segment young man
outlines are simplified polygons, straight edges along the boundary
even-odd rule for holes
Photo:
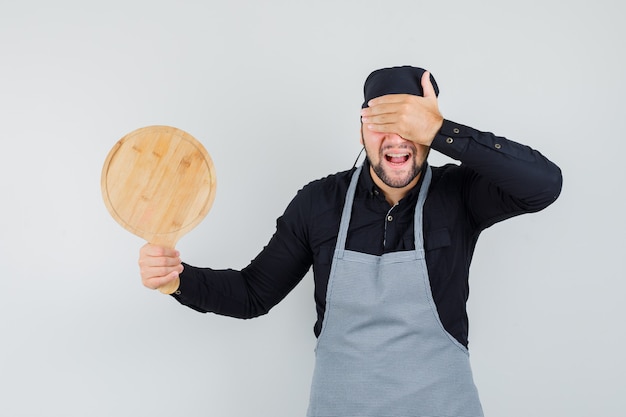
[[[431,75],[423,69],[405,66],[376,70],[365,80],[361,140],[368,156],[362,166],[317,180],[303,187],[278,220],[276,232],[262,252],[244,270],[215,270],[182,264],[178,251],[146,244],[140,251],[140,269],[144,286],[154,289],[174,281],[178,286],[172,297],[198,311],[247,318],[265,314],[289,293],[313,265],[318,319],[314,328],[318,340],[308,416],[483,416],[472,375],[467,350],[468,322],[466,312],[469,267],[479,232],[495,223],[520,214],[539,211],[553,202],[560,193],[562,181],[560,169],[538,152],[526,146],[443,119],[437,105],[438,86]],[[462,163],[430,168],[426,159],[432,148]]]

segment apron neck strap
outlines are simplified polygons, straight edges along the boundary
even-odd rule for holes
[[[347,191],[338,234],[336,248],[339,252],[340,256],[343,256],[343,252],[345,251],[345,247],[348,229],[350,221],[353,203],[354,198],[358,181],[363,165],[359,165],[353,173],[350,184]]]
[[[427,165],[425,171],[423,168],[422,173],[424,176],[415,209],[414,220],[414,232],[415,246],[416,250],[424,247],[423,232],[423,208],[429,189],[432,177],[432,173],[430,165]]]
[[[337,239],[336,248],[342,257],[345,250],[348,230],[350,222],[354,198],[356,191],[358,181],[363,165],[359,165],[353,173],[346,195]],[[423,207],[428,191],[431,182],[432,174],[430,165],[427,165],[425,170],[421,173],[425,175],[423,179],[415,209],[414,227],[415,245],[415,249],[423,247],[423,229],[422,224],[423,220],[422,211]]]

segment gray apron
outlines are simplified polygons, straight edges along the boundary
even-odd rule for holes
[[[318,338],[308,417],[482,417],[483,413],[473,380],[467,349],[446,332],[439,318],[431,293],[423,246],[422,211],[432,176],[430,166],[424,171],[425,175],[415,210],[415,250],[390,253],[377,256],[345,250],[347,234],[358,177],[361,171],[360,166],[353,175],[346,197],[328,283],[325,314],[321,333]]]

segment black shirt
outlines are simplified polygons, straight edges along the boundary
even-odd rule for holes
[[[441,320],[446,330],[462,344],[467,347],[468,327],[466,304],[469,292],[468,277],[471,259],[480,232],[496,222],[521,214],[539,211],[553,202],[560,193],[562,182],[560,169],[537,151],[507,139],[451,122],[446,120],[430,148],[462,162],[433,168],[433,177],[424,207],[423,224],[425,256],[434,300]],[[241,271],[198,268],[186,264],[180,278],[181,284],[174,296],[179,302],[201,312],[209,312],[241,318],[255,317],[266,313],[292,290],[313,265],[317,317],[314,329],[316,337],[320,333],[324,315],[328,278],[346,193],[354,168],[310,183],[300,190],[277,222],[276,231],[268,244],[250,264]],[[346,249],[376,255],[390,252],[414,249],[413,217],[421,181],[395,206],[391,207],[373,181],[366,161],[358,182],[347,240]]]

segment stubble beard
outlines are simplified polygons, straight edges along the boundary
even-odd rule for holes
[[[383,167],[381,162],[375,165],[371,163],[371,159],[367,157],[374,172],[380,179],[383,183],[390,187],[395,188],[402,188],[408,185],[421,173],[423,165],[417,163],[415,155],[412,155],[412,161],[411,170],[406,173],[403,177],[393,177],[389,176]],[[379,157],[384,158],[384,156],[382,155]]]
[[[385,159],[384,151],[380,149],[379,156],[379,164],[374,165],[370,157],[370,153],[365,145],[364,146],[366,156],[374,173],[378,176],[383,183],[388,186],[394,188],[402,188],[408,185],[420,174],[430,152],[430,147],[427,151],[421,163],[417,163],[416,155],[414,152],[411,158],[412,160],[412,169],[402,178],[391,178],[386,172],[382,165],[382,161]],[[363,132],[363,127],[361,127],[361,133],[362,143],[365,143]]]

